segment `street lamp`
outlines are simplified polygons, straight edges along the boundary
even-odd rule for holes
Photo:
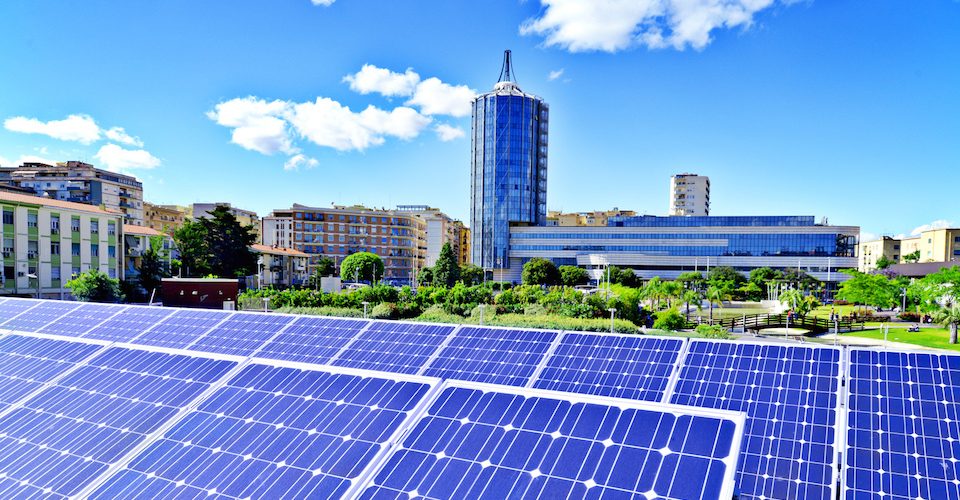
[[[616,308],[609,308],[608,310],[611,314],[611,316],[610,333],[614,333],[614,320],[615,314],[617,310]]]
[[[41,299],[41,291],[39,275],[39,269],[36,274],[31,273],[26,276],[30,279],[36,279],[37,283],[37,299]]]
[[[268,312],[269,308],[268,307],[270,301],[270,297],[264,297],[264,312]]]
[[[487,304],[480,304],[479,306],[480,310],[480,314],[479,323],[482,327],[484,324],[484,317],[485,305]]]
[[[367,317],[367,308],[369,304],[369,302],[367,301],[363,301],[362,304],[364,308],[364,311],[363,316],[365,320]]]

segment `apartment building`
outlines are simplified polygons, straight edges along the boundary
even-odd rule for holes
[[[710,177],[687,173],[671,176],[670,183],[670,197],[668,216],[709,216],[710,208]]]
[[[7,179],[6,183],[33,190],[36,195],[55,200],[86,204],[102,207],[108,211],[121,213],[125,224],[144,225],[143,189],[142,184],[136,177],[96,168],[92,165],[78,161],[67,161],[52,165],[35,162],[27,162],[17,168],[4,168],[0,174],[0,178]]]
[[[162,233],[171,234],[177,229],[183,225],[185,218],[184,212],[171,205],[159,205],[147,202],[143,202],[145,226]]]
[[[270,214],[261,219],[260,243],[268,247],[293,248],[293,212],[289,210],[275,210]]]
[[[46,298],[69,298],[69,291],[63,287],[71,277],[95,268],[114,278],[123,278],[120,251],[124,214],[104,210],[91,205],[0,191],[0,198],[3,272],[0,281],[0,295],[39,296]]]
[[[123,226],[123,238],[124,246],[123,257],[124,279],[136,279],[139,275],[143,254],[153,247],[155,240],[158,244],[156,250],[161,261],[165,262],[168,270],[172,268],[172,260],[178,257],[172,236],[168,233],[162,232],[146,226],[124,225]]]
[[[356,252],[370,252],[382,256],[385,266],[384,281],[397,284],[408,284],[413,283],[418,272],[425,266],[427,251],[427,222],[415,213],[399,210],[373,209],[362,206],[333,206],[329,208],[307,206],[296,204],[291,209],[275,211],[274,214],[290,212],[292,216],[292,249],[310,254],[309,273],[313,273],[313,268],[322,257],[331,258],[338,268],[345,257]]]
[[[462,234],[465,229],[469,237],[469,232],[461,221],[453,219],[442,212],[438,209],[423,205],[399,205],[396,210],[403,212],[418,215],[426,222],[426,231],[427,249],[425,265],[429,267],[434,265],[439,257],[443,245],[449,243],[459,262],[462,242]]]
[[[463,266],[471,263],[471,230],[458,220],[454,223],[458,225],[458,242],[454,249],[455,252],[458,258],[458,265]]]
[[[214,202],[212,203],[195,203],[191,205],[191,212],[190,216],[195,219],[202,217],[210,217],[210,213],[218,207],[225,207],[238,221],[242,225],[248,225],[253,227],[253,231],[258,234],[259,240],[260,223],[258,215],[256,212],[235,207],[226,202]]]
[[[940,228],[924,231],[906,238],[899,238],[883,237],[877,240],[861,242],[859,246],[860,258],[858,269],[864,273],[876,269],[876,263],[880,255],[884,255],[895,263],[905,263],[915,256],[918,263],[944,262],[960,262],[960,228]],[[869,252],[869,257],[863,254]]]
[[[306,253],[288,248],[282,248],[259,244],[251,245],[251,250],[258,255],[258,288],[269,287],[286,287],[304,284],[310,275],[308,274],[310,255]]]
[[[565,213],[558,211],[549,211],[546,220],[546,226],[561,226],[565,227],[582,226],[590,226],[601,227],[606,226],[610,217],[624,217],[635,216],[637,212],[626,210],[621,210],[615,207],[613,210],[584,212]]]

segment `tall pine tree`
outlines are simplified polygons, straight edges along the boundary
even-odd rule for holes
[[[443,245],[438,258],[433,268],[433,285],[440,286],[453,287],[460,278],[460,268],[449,241]]]

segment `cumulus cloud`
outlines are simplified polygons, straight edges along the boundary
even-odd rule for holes
[[[103,132],[105,137],[109,140],[131,146],[142,147],[143,143],[139,137],[132,136],[126,133],[125,129],[121,127],[113,127]]]
[[[910,234],[912,236],[916,236],[921,234],[926,231],[954,227],[954,222],[943,219],[939,219],[926,224],[921,225],[913,229]]]
[[[550,71],[548,75],[548,81],[552,81],[556,80],[561,77],[564,73],[566,69],[560,68],[562,69]]]
[[[104,167],[109,170],[116,171],[121,171],[133,169],[151,169],[160,165],[160,160],[148,152],[142,149],[130,150],[132,149],[125,149],[112,143],[102,146],[94,156],[100,163]]]
[[[440,124],[433,128],[439,139],[444,142],[448,142],[460,138],[465,137],[465,133],[463,129],[446,124]]]
[[[297,154],[290,157],[284,164],[284,170],[290,171],[297,170],[302,166],[306,168],[312,168],[317,166],[318,162],[316,159],[308,157],[302,154]]]
[[[328,6],[332,5],[335,1],[336,0],[311,0],[311,3],[316,6]]]
[[[246,149],[269,155],[279,152],[287,154],[295,154],[299,151],[293,147],[289,129],[284,117],[289,111],[290,103],[280,100],[268,101],[252,96],[237,98],[217,104],[212,111],[207,112],[207,116],[218,124],[233,129],[231,138],[232,142]]]
[[[387,135],[406,140],[414,138],[432,121],[411,108],[399,107],[387,111],[371,106],[358,113],[329,98],[318,98],[313,102],[293,104],[287,119],[299,135],[320,146],[330,147],[340,151],[362,150],[383,144]]]
[[[83,144],[90,144],[100,139],[101,131],[94,119],[86,115],[75,114],[61,120],[53,120],[44,122],[37,119],[20,116],[7,118],[4,122],[4,127],[9,131],[21,133],[45,135],[59,140],[79,142]]]
[[[411,96],[420,80],[420,76],[410,68],[403,73],[397,73],[385,68],[380,68],[370,64],[365,64],[357,73],[345,76],[342,81],[349,83],[350,89],[361,94],[368,94],[374,92],[387,96]]]
[[[635,46],[645,46],[653,49],[671,47],[680,51],[689,46],[700,51],[711,42],[711,34],[715,29],[740,27],[747,28],[753,24],[755,14],[776,4],[789,5],[797,0],[540,0],[544,8],[540,16],[526,20],[520,27],[521,34],[542,36],[546,46],[556,46],[572,52],[598,51],[615,52]]]
[[[417,87],[413,95],[405,104],[419,107],[422,113],[429,115],[448,115],[456,117],[467,116],[471,114],[471,103],[476,95],[475,91],[464,85],[451,85],[443,82],[437,78],[431,77],[421,82]]]

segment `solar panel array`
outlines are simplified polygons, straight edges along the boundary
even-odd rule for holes
[[[953,383],[960,380],[960,355],[849,350],[825,346],[721,341],[416,323],[0,298],[0,497],[67,496],[107,498],[180,497],[266,498],[289,497],[437,498],[526,496],[714,498],[736,491],[741,498],[831,498],[839,488],[845,498],[960,498],[960,395]]]

